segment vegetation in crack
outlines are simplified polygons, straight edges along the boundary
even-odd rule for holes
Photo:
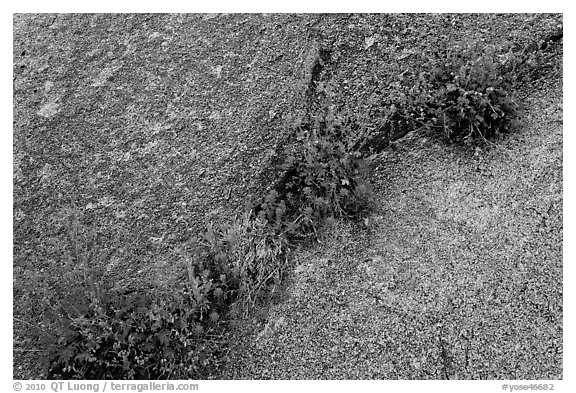
[[[173,262],[180,268],[178,276],[157,286],[137,288],[129,291],[106,285],[90,268],[90,254],[85,251],[86,236],[77,236],[71,239],[75,252],[69,265],[63,268],[60,292],[46,295],[44,304],[60,327],[57,333],[47,336],[46,345],[51,349],[49,377],[53,378],[103,379],[185,379],[206,377],[218,368],[225,342],[220,338],[228,322],[245,313],[277,289],[286,273],[290,251],[297,243],[313,239],[326,219],[332,217],[359,218],[372,207],[371,190],[363,175],[367,169],[366,156],[383,149],[391,142],[415,130],[423,130],[450,140],[467,144],[486,141],[510,132],[521,113],[521,108],[513,93],[518,85],[541,75],[542,66],[559,39],[552,38],[530,50],[523,48],[487,46],[479,42],[465,42],[440,52],[422,54],[422,68],[402,75],[394,84],[395,92],[379,99],[366,117],[333,107],[332,98],[337,92],[325,81],[320,81],[321,66],[330,52],[322,51],[312,73],[315,80],[307,97],[321,97],[313,106],[319,108],[294,125],[297,145],[287,153],[281,176],[264,199],[251,204],[243,214],[221,225],[208,223],[203,236],[192,244],[192,251]],[[73,299],[68,303],[56,303],[57,298]],[[76,223],[74,232],[87,230]]]
[[[380,98],[369,112],[375,124],[368,133],[357,138],[354,148],[364,155],[380,151],[394,141],[400,139],[410,132],[421,131],[441,137],[446,141],[466,144],[484,143],[510,133],[518,123],[522,113],[518,90],[544,76],[551,66],[551,60],[556,57],[562,31],[550,35],[538,42],[521,47],[508,43],[501,45],[487,45],[481,41],[464,41],[455,45],[446,44],[443,51],[434,50],[420,55],[420,68],[402,74],[394,81],[392,94]]]

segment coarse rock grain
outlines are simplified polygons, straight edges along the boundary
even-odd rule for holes
[[[153,277],[161,277],[181,259],[190,239],[203,232],[206,219],[226,220],[243,208],[245,203],[261,194],[266,176],[272,176],[267,165],[295,118],[303,115],[312,67],[318,48],[308,28],[317,16],[280,14],[258,15],[150,14],[15,14],[13,22],[14,124],[14,262],[16,287],[58,285],[58,267],[75,254],[66,250],[90,250],[90,266],[121,286]],[[19,299],[26,294],[18,289],[14,298]],[[17,332],[28,325],[18,325]],[[38,321],[27,319],[33,326]]]
[[[374,104],[374,100],[393,92],[395,88],[392,82],[398,81],[400,75],[408,71],[418,70],[427,57],[439,55],[446,45],[478,41],[490,45],[503,46],[507,43],[520,47],[536,43],[555,32],[562,31],[562,14],[460,14],[440,13],[436,14],[338,14],[324,15],[314,26],[322,47],[330,51],[330,59],[324,68],[322,78],[331,84],[338,94],[332,98],[334,104],[348,108],[355,115],[367,113]]]
[[[412,64],[413,54],[433,46],[438,39],[528,42],[561,28],[562,16],[550,14],[372,15],[81,14],[15,14],[13,22],[14,140],[14,316],[14,328],[14,378],[41,378],[36,369],[21,358],[38,359],[37,327],[29,330],[42,320],[21,307],[28,292],[41,292],[60,282],[61,265],[86,263],[119,286],[170,276],[189,255],[189,240],[203,230],[205,219],[227,220],[248,202],[261,195],[277,174],[272,168],[295,120],[308,115],[312,73],[322,47],[330,50],[318,80],[331,81],[354,113],[364,112],[374,92],[385,93],[390,81]],[[516,374],[557,377],[559,370],[550,365],[563,353],[557,322],[542,323],[543,333],[526,333],[532,326],[520,318],[530,309],[537,318],[559,319],[557,285],[544,286],[558,278],[557,254],[561,238],[561,203],[557,199],[558,170],[549,160],[559,153],[553,144],[531,150],[539,123],[545,132],[558,123],[541,124],[538,111],[532,111],[526,121],[529,130],[514,136],[506,146],[514,152],[524,146],[536,161],[521,155],[507,167],[488,167],[489,159],[459,157],[458,171],[469,170],[471,164],[479,177],[496,172],[505,179],[516,173],[516,183],[486,182],[486,194],[476,191],[480,180],[454,174],[453,181],[427,176],[456,165],[443,147],[428,145],[403,150],[383,158],[408,160],[384,164],[373,176],[387,180],[380,189],[385,210],[368,221],[381,236],[346,223],[334,229],[343,244],[331,243],[329,252],[355,266],[349,267],[318,250],[322,266],[338,266],[334,273],[340,284],[314,272],[313,293],[304,295],[310,288],[293,286],[306,304],[294,314],[303,320],[313,314],[327,319],[302,332],[301,323],[274,311],[256,342],[264,360],[278,334],[298,349],[295,359],[301,366],[288,368],[279,352],[265,372],[258,363],[242,362],[228,374],[242,377],[337,377],[341,366],[350,368],[339,377],[483,377],[495,375],[497,364],[480,365],[497,350],[477,349],[485,338],[472,329],[459,336],[454,327],[441,319],[459,302],[442,300],[444,291],[455,297],[454,281],[438,287],[422,278],[410,280],[414,288],[427,287],[409,302],[396,284],[379,283],[373,275],[408,277],[403,269],[425,275],[431,280],[460,277],[448,252],[476,263],[477,248],[465,253],[460,246],[439,250],[436,241],[459,246],[466,236],[486,236],[485,245],[498,244],[494,263],[478,263],[487,271],[477,286],[495,289],[477,305],[469,293],[464,297],[468,308],[453,317],[453,321],[478,321],[500,326],[489,311],[508,304],[507,315],[518,319],[505,330],[481,330],[514,347],[517,357],[499,358],[505,373],[514,364],[533,368]],[[524,306],[503,302],[507,295],[493,282],[499,273],[512,287],[535,271],[535,260],[550,265],[520,287]],[[555,338],[548,354],[522,364],[519,347],[533,343],[534,334]],[[407,262],[384,246],[389,240],[417,253]],[[347,277],[376,285],[376,289],[352,288],[358,302],[350,300]],[[493,221],[508,214],[503,230],[510,237],[503,247]],[[548,207],[536,207],[540,188],[526,188],[546,181],[550,188],[543,200]],[[514,275],[496,263],[502,261],[525,261]],[[373,337],[373,326],[391,325],[388,335]],[[536,232],[543,238],[542,248],[530,246]],[[473,272],[473,266],[462,261],[462,272]],[[317,334],[321,337],[332,334],[331,341],[314,341]],[[396,216],[396,226],[387,231],[388,220]],[[422,183],[432,187],[411,195]],[[531,227],[535,219],[542,220],[537,232]],[[375,270],[385,260],[389,270]],[[510,338],[524,333],[524,341]],[[462,372],[463,361],[472,371]]]
[[[556,80],[528,98],[526,116],[519,131],[497,146],[471,152],[430,139],[411,138],[394,150],[387,150],[381,154],[372,178],[380,208],[362,223],[339,222],[322,236],[320,246],[296,254],[296,267],[284,301],[272,306],[262,324],[248,321],[237,330],[237,340],[230,351],[226,378],[245,379],[561,379],[563,350],[562,261],[562,83]]]
[[[49,239],[61,237],[62,220],[74,213],[85,226],[95,229],[108,245],[136,271],[164,252],[168,252],[202,231],[206,220],[216,217],[229,218],[262,190],[261,178],[276,145],[290,125],[290,118],[304,110],[306,90],[316,47],[305,26],[313,17],[290,15],[153,15],[139,14],[117,15],[18,15],[14,15],[14,165],[15,257],[17,265],[46,264],[58,257],[49,251]]]

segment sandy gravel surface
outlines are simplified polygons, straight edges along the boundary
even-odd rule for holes
[[[521,130],[497,147],[474,154],[427,139],[414,138],[403,142],[396,150],[385,151],[372,178],[378,191],[379,210],[363,223],[338,222],[322,238],[323,244],[297,255],[297,266],[286,295],[288,299],[270,308],[267,318],[233,347],[226,377],[238,379],[526,379],[562,379],[562,86],[557,82],[527,99],[528,110]]]

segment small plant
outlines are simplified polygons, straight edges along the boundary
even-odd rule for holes
[[[469,144],[476,140],[485,141],[510,132],[517,123],[522,110],[513,95],[521,73],[525,73],[528,68],[536,65],[533,54],[515,53],[507,47],[486,46],[481,42],[465,42],[455,46],[446,46],[444,51],[421,54],[422,62],[418,70],[401,74],[400,78],[392,84],[390,93],[379,100],[376,107],[372,109],[373,117],[378,118],[378,127],[374,127],[362,143],[357,143],[357,148],[365,154],[370,150],[380,150],[393,141],[412,131],[425,130],[445,136],[447,140]]]
[[[514,89],[513,73],[506,72],[499,60],[496,48],[483,46],[480,42],[462,44],[448,50],[445,57],[430,62],[428,66],[430,70],[419,79],[427,81],[421,85],[427,89],[423,111],[423,117],[430,118],[430,128],[441,129],[448,139],[468,143],[478,139],[485,140],[510,132],[516,124],[521,109],[512,96]]]
[[[63,266],[60,294],[61,299],[52,309],[52,328],[56,337],[49,342],[50,362],[48,377],[62,379],[164,379],[193,378],[201,376],[214,360],[214,354],[218,349],[206,339],[220,330],[220,315],[224,312],[227,299],[207,271],[200,271],[189,261],[181,266],[184,273],[179,281],[170,286],[143,285],[137,288],[127,289],[112,285],[85,267],[93,261],[86,259],[77,264],[71,263]]]
[[[368,205],[367,197],[369,193],[367,185],[363,184],[361,177],[365,162],[346,150],[346,145],[332,134],[322,135],[316,130],[301,132],[300,137],[303,141],[302,156],[291,164],[293,169],[285,183],[287,199],[290,205],[299,206],[299,213],[305,217],[305,222],[316,222],[327,216],[345,216],[350,217],[360,214]]]
[[[121,293],[112,290],[104,291],[97,296],[92,293],[90,307],[81,314],[68,317],[58,340],[58,351],[53,355],[50,373],[50,378],[95,379],[109,378],[116,379],[180,379],[198,377],[210,362],[211,354],[214,350],[205,339],[216,327],[218,314],[214,311],[207,312],[206,305],[207,293],[193,293],[191,286],[176,289],[169,293],[153,290],[149,292],[139,291],[128,293]]]
[[[245,305],[253,305],[260,296],[279,283],[283,269],[283,263],[290,246],[285,233],[278,232],[278,228],[285,227],[283,214],[277,211],[281,208],[276,208],[276,220],[272,222],[253,216],[251,211],[246,212],[241,216],[230,222],[217,227],[212,224],[208,224],[203,240],[195,257],[194,266],[198,267],[199,271],[210,272],[212,284],[229,305],[237,301]],[[270,203],[275,202],[269,198]]]
[[[355,127],[354,120],[343,111],[336,111],[332,103],[334,92],[331,86],[322,84],[317,88],[324,96],[319,112],[306,123],[297,125],[297,134],[298,148],[290,153],[284,165],[284,175],[257,211],[261,220],[274,224],[279,232],[285,232],[294,237],[301,238],[316,234],[318,225],[327,217],[357,217],[370,208],[371,190],[363,178],[368,165],[353,148],[354,141],[363,131]]]
[[[62,264],[53,267],[58,273],[59,279],[49,285],[38,285],[39,291],[30,291],[30,301],[35,300],[43,310],[40,317],[46,333],[41,340],[41,344],[48,349],[48,378],[93,379],[111,378],[116,379],[192,378],[201,376],[215,360],[215,354],[218,349],[209,339],[220,330],[220,315],[224,312],[227,299],[212,282],[208,274],[195,268],[190,261],[182,264],[182,277],[171,285],[144,285],[131,289],[106,280],[102,273],[108,253],[101,250],[105,245],[99,243],[96,234],[86,226],[73,214],[64,229],[66,238],[62,248]]]

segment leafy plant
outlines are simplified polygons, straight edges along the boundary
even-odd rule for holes
[[[365,153],[370,150],[380,150],[388,144],[412,131],[423,130],[442,135],[448,140],[468,144],[478,140],[485,141],[510,132],[516,125],[522,110],[514,94],[517,85],[529,68],[537,66],[535,54],[526,52],[514,52],[508,44],[501,47],[486,45],[482,42],[464,42],[456,45],[447,45],[443,50],[422,54],[420,67],[412,72],[405,71],[391,86],[391,91],[380,99],[372,110],[374,118],[378,119],[378,127],[374,128],[356,147]]]
[[[296,126],[297,148],[289,153],[283,167],[284,175],[256,211],[261,220],[274,224],[278,232],[284,232],[295,238],[307,237],[316,234],[318,227],[326,217],[357,217],[370,208],[371,190],[363,178],[368,165],[353,148],[355,138],[363,133],[346,111],[336,110],[332,104],[332,100],[335,93],[330,85],[320,84],[317,90],[325,95],[317,114],[311,117],[308,122]]]
[[[172,286],[144,285],[134,288],[124,288],[107,281],[86,266],[95,261],[88,259],[90,252],[84,260],[64,265],[62,269],[62,289],[57,289],[62,298],[51,311],[56,322],[51,326],[56,335],[50,344],[50,378],[95,379],[109,378],[125,379],[191,378],[201,376],[214,360],[214,354],[217,349],[207,338],[217,333],[220,327],[220,318],[225,302],[207,271],[199,272],[190,261],[182,265],[184,274],[178,282]]]
[[[513,97],[514,83],[513,73],[502,66],[507,63],[499,61],[497,48],[490,46],[485,46],[479,42],[465,43],[449,49],[443,58],[430,61],[429,71],[423,75],[427,82],[422,85],[428,90],[423,111],[424,117],[430,118],[430,128],[441,129],[448,139],[469,142],[478,139],[486,140],[511,131],[519,117],[520,107]]]
[[[50,378],[97,379],[107,378],[118,379],[173,379],[197,377],[210,362],[211,355],[214,350],[205,338],[214,330],[218,319],[216,311],[211,311],[205,319],[207,291],[201,294],[194,293],[191,285],[173,290],[171,293],[163,293],[157,290],[121,293],[111,290],[92,297],[89,309],[79,315],[70,316],[67,320],[58,340],[58,351],[53,355],[50,373]],[[199,290],[207,290],[205,281]]]
[[[369,193],[368,186],[362,183],[361,174],[365,166],[365,162],[346,150],[344,142],[330,134],[321,135],[318,130],[313,129],[308,132],[301,132],[300,136],[303,140],[303,146],[300,159],[293,160],[291,174],[286,180],[287,199],[290,205],[299,206],[299,213],[305,216],[305,222],[313,222],[318,221],[327,216],[354,216],[362,212],[368,205],[367,197]]]

